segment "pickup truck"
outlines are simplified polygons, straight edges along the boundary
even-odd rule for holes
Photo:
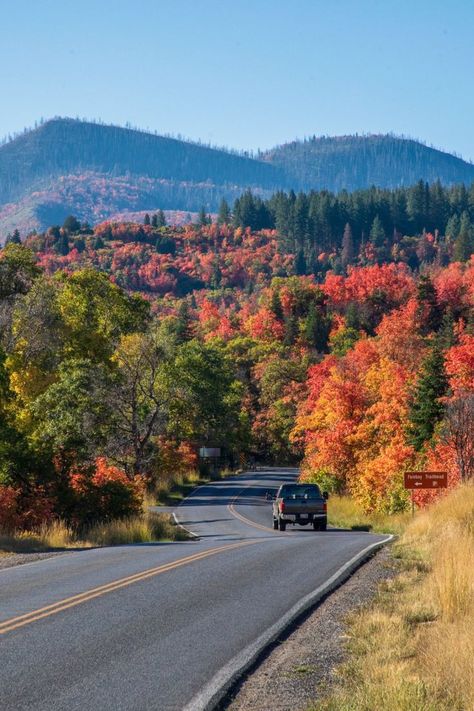
[[[312,524],[314,531],[325,531],[327,527],[327,502],[328,496],[327,492],[321,493],[317,484],[304,484],[283,484],[278,490],[273,503],[273,526],[275,530],[285,531],[288,523],[303,525]]]

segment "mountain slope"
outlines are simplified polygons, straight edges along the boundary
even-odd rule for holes
[[[335,138],[319,138],[282,145],[253,158],[218,149],[135,130],[69,119],[54,119],[0,147],[0,239],[17,226],[22,233],[33,228],[40,229],[52,223],[61,223],[67,214],[74,213],[82,220],[94,223],[119,212],[165,209],[171,210],[198,211],[203,204],[209,210],[215,210],[223,196],[231,202],[248,187],[266,197],[276,190],[296,190],[327,189],[333,191],[362,189],[369,186],[394,187],[413,184],[421,179],[432,182],[438,179],[445,184],[474,182],[474,166],[452,155],[423,145],[415,141],[391,136],[346,136]]]
[[[412,185],[421,179],[430,183],[440,180],[443,184],[470,183],[474,180],[474,165],[448,153],[424,145],[414,140],[385,135],[363,136],[315,137],[309,140],[292,142],[275,148],[265,153],[263,159],[274,166],[278,167],[285,173],[287,182],[303,189],[328,189],[335,192],[345,189],[351,191],[372,186],[391,188]]]

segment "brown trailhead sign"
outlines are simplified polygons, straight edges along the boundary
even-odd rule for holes
[[[417,489],[447,488],[447,472],[405,472],[404,477],[404,484],[405,488],[410,490]]]

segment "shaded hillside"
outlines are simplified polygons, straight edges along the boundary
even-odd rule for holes
[[[316,137],[309,140],[292,142],[275,148],[265,153],[263,158],[284,171],[290,184],[302,189],[327,189],[337,192],[344,189],[351,191],[372,186],[392,188],[412,185],[421,179],[430,183],[440,180],[443,184],[470,183],[474,180],[474,166],[453,155],[424,145],[414,140],[385,135],[366,136]]]
[[[76,214],[81,221],[97,223],[114,215],[161,209],[196,212],[204,205],[207,211],[216,211],[223,196],[230,204],[247,188],[265,198],[278,190],[354,190],[370,186],[389,187],[412,185],[421,180],[433,183],[438,179],[444,184],[471,183],[474,179],[474,166],[454,156],[428,147],[414,141],[387,136],[320,138],[286,144],[253,158],[193,143],[162,137],[141,131],[69,119],[54,119],[0,147],[0,242],[17,227],[23,235],[33,229],[40,230],[52,223],[61,224],[67,214]]]
[[[130,129],[108,126],[69,119],[52,119],[35,130],[25,133],[0,148],[0,202],[4,203],[16,200],[23,195],[25,190],[54,176],[91,171],[113,175],[128,175],[158,178],[180,182],[205,183],[251,187],[274,188],[281,184],[282,178],[278,170],[269,165],[252,159],[203,146]]]

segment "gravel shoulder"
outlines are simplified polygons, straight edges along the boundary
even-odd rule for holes
[[[303,619],[282,639],[277,642],[231,692],[219,708],[228,711],[293,711],[297,708],[304,709],[327,694],[335,679],[336,668],[344,661],[345,621],[348,614],[371,601],[376,593],[380,583],[396,574],[396,565],[387,546],[356,571],[353,576]]]
[[[0,553],[0,570],[48,558],[63,554],[70,551],[48,551],[50,552],[32,553]]]

